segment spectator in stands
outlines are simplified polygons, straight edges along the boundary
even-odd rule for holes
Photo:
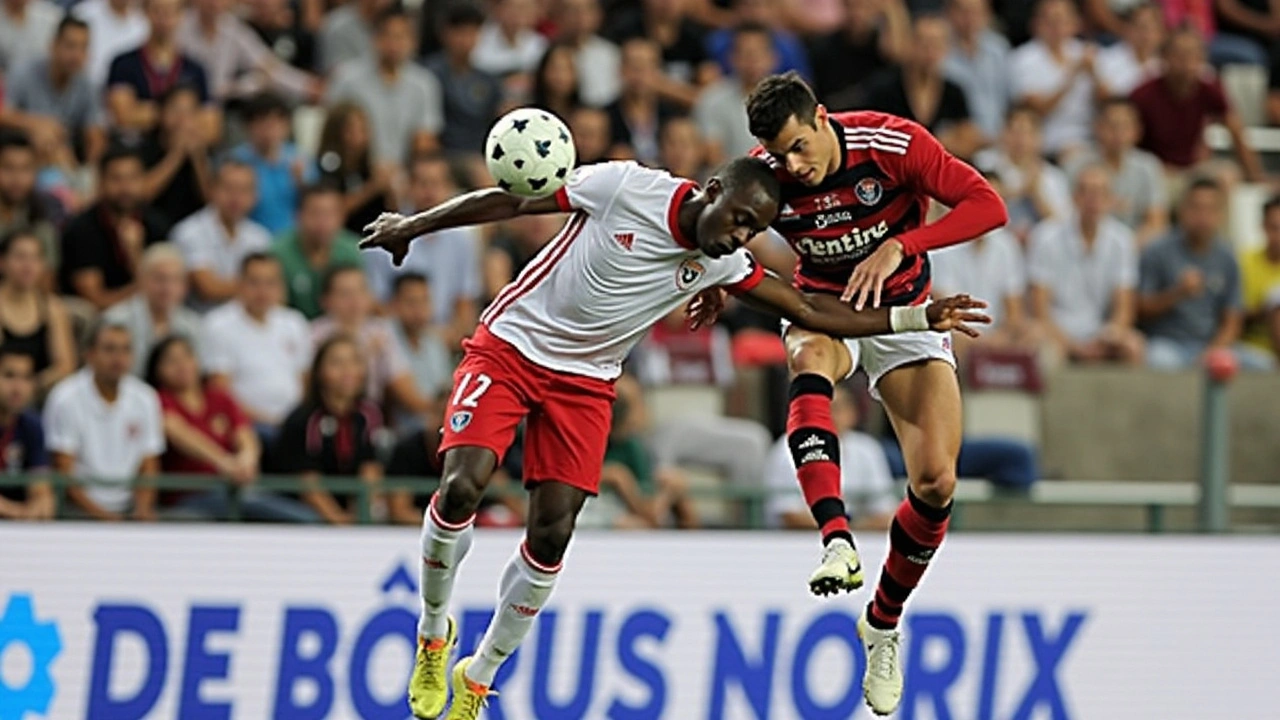
[[[1111,214],[1111,183],[1109,174],[1103,166],[1092,166],[1079,172],[1075,186],[1076,214],[1038,224],[1031,235],[1027,259],[1033,315],[1044,328],[1058,356],[1076,362],[1118,361],[1132,364],[1142,360],[1142,338],[1135,330],[1134,288],[1137,282],[1137,253],[1131,231]]]
[[[390,313],[393,321],[391,327],[395,343],[406,360],[418,394],[429,401],[437,402],[449,392],[452,382],[453,364],[447,345],[431,330],[434,317],[431,282],[422,274],[407,272],[395,277],[390,305]],[[398,419],[397,428],[403,432],[423,427],[422,415],[410,415]]]
[[[225,482],[210,490],[162,493],[161,503],[167,517],[188,519],[222,520],[229,518],[232,492],[236,492],[240,513],[248,520],[283,522],[317,522],[319,518],[313,511],[300,503],[253,487],[260,474],[261,444],[251,422],[231,395],[221,388],[204,382],[194,349],[186,338],[172,336],[161,340],[147,358],[145,380],[157,391],[163,414],[163,426],[167,449],[161,460],[162,471],[173,474],[217,476]]]
[[[84,22],[69,16],[60,23],[47,57],[34,58],[11,70],[5,77],[5,102],[0,118],[0,125],[15,126],[25,131],[35,142],[57,148],[56,156],[61,165],[78,166],[77,156],[83,157],[86,164],[96,164],[106,146],[103,109],[99,94],[84,72],[90,31]]]
[[[324,74],[330,74],[341,65],[350,61],[371,59],[374,55],[374,35],[376,22],[381,13],[392,4],[389,0],[349,0],[326,15],[319,36],[319,45],[321,64]]]
[[[436,409],[432,401],[419,393],[406,357],[395,340],[392,321],[372,315],[373,305],[363,271],[355,266],[337,266],[324,275],[322,290],[322,303],[325,314],[313,321],[311,327],[313,345],[318,346],[331,337],[340,335],[352,338],[358,343],[365,366],[366,387],[364,398],[381,408],[400,410],[410,414],[427,415]]]
[[[211,178],[209,146],[199,129],[200,115],[198,96],[192,86],[178,85],[169,89],[159,99],[161,115],[159,127],[145,138],[139,151],[147,168],[143,183],[142,200],[152,208],[154,213],[163,218],[165,233],[175,225],[196,212],[205,205]]]
[[[809,53],[814,72],[815,90],[820,101],[833,110],[852,106],[858,101],[860,84],[880,69],[896,64],[905,56],[910,44],[910,15],[904,0],[845,0],[845,23],[842,29],[812,42]],[[855,74],[848,71],[855,67],[859,69]]]
[[[852,527],[856,530],[885,530],[889,528],[899,499],[882,444],[872,436],[857,430],[859,419],[857,406],[848,388],[843,385],[837,385],[831,404],[832,421],[839,436],[843,494],[852,516]],[[817,527],[809,507],[800,493],[796,491],[796,470],[791,450],[785,437],[778,439],[769,455],[764,475],[764,485],[770,492],[766,505],[765,519],[768,526],[789,529],[813,529]]]
[[[257,177],[257,202],[250,214],[250,218],[264,227],[273,235],[293,230],[300,188],[317,180],[316,168],[289,140],[291,114],[288,106],[282,98],[270,93],[263,93],[248,101],[243,110],[248,140],[231,151],[228,157],[253,166]]]
[[[476,69],[471,60],[485,16],[479,8],[469,3],[457,2],[448,7],[441,30],[442,51],[426,59],[426,66],[442,84],[444,125],[439,138],[440,146],[449,154],[477,157],[484,145],[491,122],[497,116],[502,94],[502,85],[497,77]]]
[[[513,281],[532,259],[554,236],[563,223],[555,217],[546,215],[522,215],[503,223],[490,243],[483,257],[483,272],[485,297],[486,303],[495,298],[504,287]],[[437,302],[437,314],[440,306]]]
[[[707,55],[704,30],[687,16],[685,3],[680,0],[644,0],[637,6],[618,14],[616,28],[611,36],[623,46],[623,55],[620,67],[623,86],[627,84],[625,48],[628,40],[644,38],[657,45],[660,69],[650,77],[651,89],[663,99],[685,108],[691,107],[697,97],[700,88],[712,82],[718,74],[716,63]]]
[[[1272,307],[1270,298],[1280,292],[1280,196],[1273,196],[1262,208],[1263,225],[1266,239],[1264,246],[1243,252],[1240,257],[1240,264],[1244,317],[1243,340],[1252,348],[1280,356],[1280,346],[1274,345],[1269,332],[1268,314]]]
[[[310,329],[305,319],[296,311],[282,306],[284,287],[279,262],[270,255],[252,252],[242,260],[238,298],[210,312],[204,319],[201,364],[219,386],[230,391],[261,433],[267,437],[302,396],[304,376],[311,358]]]
[[[947,78],[963,90],[968,108],[979,130],[985,138],[992,139],[999,137],[1010,101],[1009,57],[1011,50],[1008,40],[992,28],[989,0],[947,0],[947,18],[952,28],[953,42],[943,67]]]
[[[159,457],[165,450],[160,403],[154,390],[130,374],[132,341],[126,328],[102,322],[93,328],[87,343],[86,368],[62,381],[51,393],[45,408],[44,429],[55,472],[77,479],[78,483],[66,489],[72,515],[102,520],[155,520],[156,489],[149,482],[159,471]]]
[[[226,0],[193,0],[190,10],[186,12],[177,29],[177,42],[180,49],[201,64],[206,71],[210,95],[219,102],[247,97],[267,84],[277,91],[299,100],[316,100],[322,96],[322,84],[319,79],[277,59],[253,30],[231,11],[231,3]]]
[[[381,213],[393,207],[396,166],[388,162],[375,163],[372,154],[371,134],[368,117],[360,107],[353,103],[341,103],[330,109],[322,130],[318,155],[319,176],[322,183],[340,188],[344,194],[345,227],[352,232],[358,234]]]
[[[1141,256],[1138,316],[1147,339],[1147,362],[1154,369],[1169,370],[1192,367],[1207,351],[1220,348],[1232,350],[1243,369],[1270,370],[1275,360],[1268,354],[1239,344],[1243,318],[1240,271],[1229,245],[1219,234],[1227,199],[1221,185],[1210,179],[1197,179],[1190,184],[1180,203],[1177,225],[1167,236],[1148,247]]]
[[[612,138],[612,131],[609,113],[588,106],[577,110],[567,119],[573,137],[578,165],[585,165],[606,160],[611,146]]]
[[[736,16],[738,24],[761,25],[769,39],[774,63],[762,75],[795,71],[807,79],[814,77],[809,63],[807,51],[800,39],[785,26],[780,0],[732,0],[730,9]],[[713,31],[707,38],[708,53],[718,65],[722,74],[736,73],[733,58],[736,33],[734,28],[723,28]]]
[[[560,0],[556,17],[557,40],[569,46],[573,50],[582,102],[592,107],[603,107],[616,100],[620,90],[620,52],[618,46],[598,35],[603,17],[600,0]]]
[[[110,65],[115,58],[137,47],[146,41],[149,31],[149,25],[146,17],[136,0],[84,0],[71,6],[71,14],[85,22],[89,28],[89,47],[87,65],[88,76],[96,92],[101,92],[107,78]]]
[[[656,91],[657,79],[661,72],[659,45],[645,38],[633,38],[622,43],[622,88],[620,98],[607,109],[610,118],[612,147],[610,153],[614,159],[634,159],[645,164],[657,163],[658,158],[658,132],[663,121],[677,114],[676,110],[660,98]]]
[[[336,496],[319,484],[322,476],[357,477],[373,487],[380,483],[384,471],[377,459],[377,447],[382,441],[383,426],[381,414],[376,406],[364,398],[366,366],[356,341],[338,334],[319,346],[310,370],[307,398],[286,418],[274,447],[274,462],[281,472],[300,476],[303,489],[301,499],[321,516],[323,521],[337,525],[351,524],[356,518],[356,496],[344,494]]]
[[[912,43],[901,66],[883,70],[867,82],[861,107],[886,112],[918,122],[935,135],[949,152],[963,158],[969,158],[984,142],[981,132],[972,121],[963,90],[944,76],[943,65],[949,50],[949,30],[945,20],[939,16],[925,15],[912,22]]]
[[[389,9],[379,15],[376,27],[375,57],[343,63],[336,71],[326,99],[331,104],[343,101],[354,102],[363,108],[371,122],[376,162],[402,163],[413,154],[434,150],[444,122],[441,88],[438,81],[430,71],[411,61],[415,53],[413,29],[410,18],[404,11]]]
[[[47,273],[52,277],[56,277],[60,266],[61,250],[53,209],[54,202],[36,190],[36,157],[28,138],[19,132],[0,132],[0,238],[18,230],[32,233],[41,241]],[[46,286],[53,287],[51,280]]]
[[[146,208],[142,200],[144,171],[142,159],[136,152],[122,147],[107,150],[100,163],[100,200],[71,220],[63,231],[60,287],[85,299],[98,309],[103,310],[132,296],[136,290],[135,275],[138,263],[146,247],[163,239],[162,221]]]
[[[40,418],[28,409],[34,393],[35,375],[33,360],[30,355],[0,343],[0,436],[4,441],[0,459],[0,473],[12,476],[18,474],[25,476],[23,485],[0,485],[0,520],[49,520],[54,518],[57,508],[55,496],[48,478],[50,463]]]
[[[47,0],[7,0],[0,4],[0,76],[27,61],[34,59],[45,52],[54,36],[58,25],[63,16],[63,10]]]
[[[1096,146],[1077,154],[1068,167],[1068,173],[1073,177],[1086,167],[1097,164],[1105,165],[1112,175],[1113,213],[1132,230],[1139,250],[1165,231],[1168,225],[1169,204],[1164,174],[1159,160],[1148,152],[1135,148],[1141,129],[1137,112],[1133,104],[1125,98],[1112,98],[1102,103],[1095,121]]]
[[[1173,172],[1187,171],[1210,156],[1203,138],[1205,127],[1211,122],[1221,122],[1231,135],[1235,155],[1248,182],[1260,182],[1263,177],[1261,163],[1244,136],[1243,121],[1230,106],[1220,84],[1205,72],[1204,42],[1195,31],[1181,30],[1173,33],[1165,46],[1163,73],[1137,87],[1130,96],[1140,115],[1143,132],[1139,147],[1154,154]]]
[[[975,158],[978,166],[998,178],[1008,207],[1010,218],[1007,227],[1024,243],[1032,227],[1045,220],[1066,218],[1071,213],[1071,188],[1066,175],[1056,166],[1044,159],[1039,114],[1028,105],[1019,104],[1010,109],[998,151],[984,151]]]
[[[399,268],[394,268],[387,253],[368,254],[364,259],[374,297],[381,304],[391,299],[395,276],[411,271],[431,278],[432,304],[435,310],[431,321],[433,331],[452,348],[459,348],[462,339],[469,336],[475,328],[483,287],[480,273],[483,238],[476,227],[462,227],[439,231],[417,239]],[[459,190],[449,163],[440,156],[422,156],[412,163],[409,196],[412,211],[417,212],[436,206],[457,195]]]
[[[296,11],[288,0],[258,0],[246,4],[244,20],[247,25],[278,60],[301,70],[312,72],[318,67],[318,53],[316,33],[323,8],[318,5],[304,5]]]
[[[195,312],[184,306],[187,290],[186,273],[181,254],[177,249],[168,243],[160,243],[150,247],[144,252],[138,268],[138,294],[107,310],[104,316],[108,322],[128,329],[133,343],[133,373],[140,377],[145,375],[147,361],[153,347],[167,336],[182,336],[195,347],[200,347],[201,319]]]
[[[122,130],[143,133],[154,130],[160,121],[159,99],[176,85],[189,85],[195,89],[200,104],[204,106],[199,126],[207,143],[219,138],[221,127],[221,112],[213,105],[204,105],[211,100],[206,72],[200,63],[181,52],[177,44],[177,30],[181,17],[183,0],[143,0],[150,32],[142,46],[112,59],[106,82],[107,92],[107,108],[115,127]]]
[[[472,53],[471,62],[479,70],[500,77],[532,74],[548,43],[535,29],[539,18],[539,8],[536,0],[497,0],[493,5],[491,15],[480,31],[477,43]]]
[[[548,46],[534,71],[533,82],[532,106],[547,110],[562,118],[569,118],[573,111],[582,104],[580,99],[578,71],[572,48],[567,45],[556,42]]]
[[[1265,0],[1215,0],[1216,19],[1219,30],[1214,37],[1210,53],[1226,64],[1237,62],[1259,65],[1269,65],[1277,56],[1276,40],[1280,37],[1280,8],[1273,7]]]
[[[767,27],[752,23],[744,23],[733,29],[730,58],[731,73],[707,87],[701,94],[694,106],[693,113],[707,146],[708,163],[715,166],[731,157],[744,155],[759,144],[748,128],[745,106],[747,96],[759,81],[769,75],[776,63],[774,45]]]
[[[40,399],[56,384],[76,369],[77,359],[70,319],[62,300],[46,288],[48,275],[41,241],[29,231],[17,230],[0,239],[0,348],[30,355],[36,391]]]
[[[1122,22],[1121,41],[1099,51],[1097,58],[1098,77],[1107,95],[1127,97],[1136,87],[1158,75],[1161,67],[1161,49],[1165,39],[1165,30],[1160,9],[1157,5],[1144,3],[1133,6]]]
[[[1011,80],[1013,100],[1026,103],[1043,116],[1044,150],[1048,155],[1059,156],[1077,150],[1088,142],[1093,114],[1094,95],[1097,91],[1096,49],[1074,38],[1080,29],[1078,13],[1071,0],[1042,0],[1036,7],[1034,22],[1034,40],[1016,49],[1011,56]]]
[[[253,167],[239,160],[224,160],[214,173],[209,205],[178,224],[171,233],[172,240],[181,252],[187,268],[191,293],[188,304],[203,312],[233,298],[237,291],[237,282],[241,261],[250,253],[267,251],[271,243],[270,233],[260,225],[247,218],[256,201],[256,180]]]
[[[288,290],[288,305],[299,311],[310,321],[321,314],[320,298],[323,276],[332,269],[343,266],[363,267],[363,258],[358,248],[358,237],[343,227],[343,195],[334,187],[317,185],[303,189],[299,203],[297,230],[285,232],[277,238],[272,248],[273,254],[280,260]]]
[[[674,117],[663,124],[660,134],[660,166],[678,177],[683,177],[701,181],[705,180],[709,171],[706,159],[706,146],[700,134],[698,126],[690,117]]]

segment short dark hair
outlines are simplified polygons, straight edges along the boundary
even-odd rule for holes
[[[30,152],[34,152],[34,147],[28,134],[22,131],[11,129],[6,129],[0,132],[0,153],[10,149],[22,149]]]
[[[349,273],[355,273],[360,274],[363,278],[363,271],[359,266],[352,264],[340,264],[326,270],[322,277],[321,286],[321,296],[328,296],[331,292],[338,278]]]
[[[162,92],[157,99],[160,107],[165,107],[176,98],[184,94],[194,95],[198,103],[201,90],[195,85],[188,82],[180,82],[173,85]]]
[[[771,140],[777,137],[790,118],[795,117],[797,121],[816,127],[815,116],[818,103],[813,91],[794,70],[780,75],[771,75],[759,82],[749,95],[746,102],[749,130],[753,136],[765,140]]]
[[[772,39],[772,34],[768,26],[758,22],[748,21],[744,21],[737,24],[733,29],[732,36],[735,43],[741,36],[754,34],[763,35],[768,38]]]
[[[7,256],[10,251],[19,239],[30,239],[35,241],[39,247],[42,255],[46,254],[43,241],[39,238],[31,227],[25,225],[14,229],[0,237],[0,257]]]
[[[1267,200],[1262,209],[1262,214],[1263,218],[1275,210],[1280,210],[1280,195],[1273,195]]]
[[[247,100],[242,108],[242,112],[245,122],[250,123],[260,119],[274,115],[286,117],[290,116],[290,107],[286,100],[275,92],[265,91],[256,94]]]
[[[483,25],[485,21],[485,14],[479,7],[470,2],[456,2],[448,7],[443,18],[443,27],[450,29],[465,27],[477,27]]]
[[[402,289],[409,285],[418,284],[429,286],[430,282],[427,276],[421,273],[410,271],[397,275],[393,281],[392,288],[392,296],[398,296]]]
[[[31,361],[32,367],[32,374],[34,377],[35,371],[35,358],[28,350],[22,349],[18,346],[13,344],[0,344],[0,362],[9,357],[21,357],[26,358]]]
[[[90,30],[89,25],[81,19],[70,14],[66,14],[56,27],[55,38],[61,38],[65,31],[72,29],[81,29],[89,33]]]
[[[1108,110],[1114,108],[1124,108],[1137,113],[1137,107],[1132,100],[1125,96],[1111,96],[1104,99],[1098,105],[1097,116],[1101,116]]]
[[[308,201],[316,196],[325,195],[343,195],[342,191],[333,182],[319,182],[305,186],[299,190],[297,205],[297,210],[305,207]]]
[[[245,275],[251,266],[258,263],[267,263],[279,265],[279,260],[273,255],[267,252],[259,251],[247,253],[240,262],[240,276]]]
[[[725,163],[712,176],[718,178],[727,192],[758,187],[774,200],[779,200],[781,196],[781,185],[773,168],[763,159],[752,157],[739,157]]]
[[[381,32],[389,22],[399,19],[411,23],[411,18],[408,12],[397,4],[393,4],[381,11],[376,15],[373,26],[376,32]]]
[[[91,324],[85,332],[83,346],[86,351],[95,348],[103,335],[108,332],[113,331],[117,331],[122,332],[132,337],[132,333],[129,327],[125,324],[119,321],[110,320],[100,317]]]
[[[1187,186],[1182,196],[1184,203],[1194,192],[1203,191],[1211,191],[1221,195],[1224,191],[1223,186],[1216,179],[1205,176],[1200,176],[1193,179]]]
[[[194,347],[190,339],[180,334],[172,334],[165,337],[155,344],[148,355],[143,376],[144,381],[156,390],[161,390],[160,381],[158,374],[159,365],[169,349],[175,345],[185,345],[194,355]]]
[[[105,175],[109,167],[117,162],[125,160],[134,160],[145,167],[145,163],[139,151],[129,146],[117,144],[107,149],[101,157],[99,161],[99,173]]]
[[[246,170],[252,173],[256,173],[254,166],[247,161],[234,157],[228,156],[222,158],[217,164],[213,172],[215,182],[220,179],[223,171],[230,169],[237,169]]]
[[[1020,115],[1025,115],[1031,118],[1039,128],[1043,123],[1043,116],[1036,108],[1026,101],[1013,103],[1007,110],[1005,116],[1005,125],[1010,124],[1014,118]]]

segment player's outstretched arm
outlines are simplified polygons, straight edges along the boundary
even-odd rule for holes
[[[432,208],[408,217],[395,213],[383,213],[364,228],[365,236],[358,245],[362,249],[381,248],[391,253],[394,265],[399,266],[408,252],[409,246],[414,239],[426,234],[454,227],[503,221],[520,215],[535,214],[549,214],[563,212],[554,195],[535,199],[521,198],[497,188],[487,188],[466,193]]]
[[[846,303],[831,295],[801,293],[774,275],[768,273],[761,282],[741,297],[758,308],[779,315],[808,330],[841,337],[857,337],[924,330],[947,331],[955,330],[976,337],[979,332],[969,324],[988,324],[991,318],[980,312],[988,304],[965,295],[952,296],[925,306],[882,308],[855,311]]]

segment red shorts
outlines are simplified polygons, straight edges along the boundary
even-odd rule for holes
[[[464,357],[454,373],[454,383],[445,416],[440,454],[454,447],[473,446],[492,450],[500,460],[513,442],[518,423],[527,417],[523,472],[527,485],[541,481],[558,481],[597,495],[611,423],[615,394],[613,382],[550,370],[530,361],[509,343],[495,336],[482,324],[464,344]]]

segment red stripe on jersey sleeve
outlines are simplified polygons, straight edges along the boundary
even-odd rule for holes
[[[745,277],[738,281],[729,285],[722,286],[723,289],[732,294],[737,295],[748,293],[759,285],[762,281],[765,274],[763,266],[751,256],[748,256],[751,267],[749,274]]]
[[[570,212],[574,210],[570,201],[567,190],[567,187],[563,186],[557,190],[554,195],[557,205],[562,212]]]

